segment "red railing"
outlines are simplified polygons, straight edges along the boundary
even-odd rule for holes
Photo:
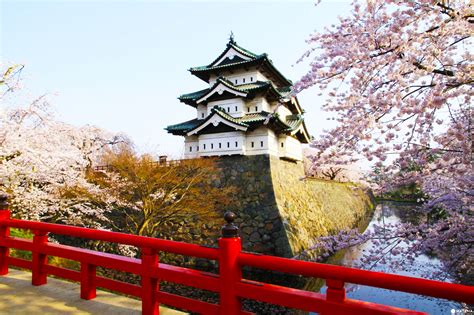
[[[352,283],[452,300],[470,304],[474,304],[474,287],[356,269],[242,252],[240,239],[237,235],[239,229],[232,223],[235,215],[226,214],[227,225],[223,227],[223,236],[219,239],[217,248],[213,248],[173,241],[138,236],[121,233],[63,225],[12,219],[9,212],[0,200],[0,275],[7,275],[9,265],[32,270],[32,284],[36,286],[45,284],[49,275],[80,282],[82,299],[94,299],[98,287],[140,298],[142,302],[142,314],[158,314],[158,305],[163,304],[202,314],[251,314],[241,309],[241,298],[250,299],[301,310],[329,314],[423,314],[425,313],[345,298],[344,283]],[[243,266],[248,266],[292,274],[325,279],[328,288],[326,294],[317,293],[243,279],[241,271]],[[47,233],[58,234],[135,246],[141,249],[141,259],[132,258],[56,244],[48,242]],[[159,251],[214,260],[219,262],[219,273],[215,274],[159,263]],[[159,281],[167,281],[219,293],[219,304],[214,304],[160,291]],[[97,276],[96,266],[132,273],[141,276],[141,286]],[[56,256],[80,262],[81,266],[80,272],[48,265],[46,256]],[[10,227],[31,230],[34,234],[33,240],[22,239],[8,236]],[[32,261],[9,257],[9,248],[32,251]]]

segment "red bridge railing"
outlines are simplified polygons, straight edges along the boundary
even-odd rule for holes
[[[142,314],[158,314],[160,303],[193,312],[205,314],[251,314],[241,309],[241,298],[250,299],[301,310],[315,312],[322,314],[425,314],[421,312],[345,298],[344,283],[352,283],[474,304],[474,287],[357,269],[242,252],[238,229],[233,223],[235,215],[228,212],[225,217],[227,223],[224,227],[216,249],[192,244],[107,231],[55,224],[12,219],[7,208],[6,197],[0,198],[0,275],[8,275],[8,267],[13,266],[32,270],[32,284],[36,286],[46,284],[49,275],[80,282],[82,299],[93,299],[96,295],[96,288],[100,287],[142,299]],[[325,279],[328,288],[326,294],[317,293],[243,279],[241,271],[243,266],[248,266],[292,274]],[[48,233],[52,233],[134,246],[141,249],[141,259],[132,258],[62,245],[48,242]],[[216,260],[219,264],[219,273],[217,274],[159,263],[159,252],[164,252]],[[214,304],[160,291],[159,284],[162,280],[219,293],[219,304]],[[132,273],[141,276],[141,285],[126,283],[99,276],[96,272],[96,266]],[[48,265],[47,256],[55,256],[81,262],[80,272]],[[34,234],[33,241],[9,236],[10,227],[31,230]],[[9,257],[9,248],[32,251],[32,261]]]

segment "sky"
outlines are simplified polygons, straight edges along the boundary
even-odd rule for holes
[[[309,69],[307,63],[295,64],[308,47],[305,41],[311,33],[337,22],[337,16],[349,13],[349,1],[324,1],[317,6],[311,1],[75,1],[14,1],[2,0],[0,4],[0,54],[2,62],[11,62],[25,64],[22,84],[32,97],[47,93],[59,120],[79,126],[89,124],[114,132],[126,133],[140,151],[177,157],[182,154],[184,138],[166,133],[164,127],[195,118],[195,109],[178,101],[178,95],[206,88],[208,84],[190,74],[188,68],[209,64],[224,50],[231,31],[239,45],[255,53],[267,53],[274,64],[285,76],[295,82]],[[318,96],[317,87],[298,94],[299,102],[306,111],[305,118],[309,133],[316,137],[332,125],[325,118],[330,116],[319,109],[325,99]]]

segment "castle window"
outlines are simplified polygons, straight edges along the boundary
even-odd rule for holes
[[[190,146],[189,151],[192,152],[192,146]]]
[[[238,147],[238,142],[236,140],[235,145],[235,147]]]
[[[253,77],[250,77],[250,81],[253,82]]]
[[[213,149],[213,143],[211,143],[211,149]]]
[[[245,83],[245,78],[243,78],[243,83]]]
[[[199,146],[197,146],[197,151],[199,151]]]
[[[206,150],[206,144],[203,144],[203,149]]]
[[[282,149],[284,146],[284,142],[282,142],[281,145]]]
[[[227,142],[227,148],[230,148],[230,142]]]
[[[248,109],[248,112],[250,112],[250,107],[246,108]]]
[[[204,118],[204,113],[201,113],[201,118]]]
[[[228,114],[230,111],[230,107],[228,107],[227,110]]]
[[[255,111],[258,111],[258,106],[256,106],[255,109]]]
[[[260,142],[261,146],[262,148],[264,144],[264,142],[263,141]]]
[[[239,110],[238,109],[237,105],[236,107],[235,105],[235,111]]]
[[[254,148],[254,142],[252,140],[251,145],[251,147]]]
[[[235,84],[239,83],[238,82],[237,78],[235,81]]]
[[[219,144],[219,148],[222,148],[222,146],[220,142]]]

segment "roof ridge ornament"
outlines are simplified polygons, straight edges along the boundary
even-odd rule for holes
[[[235,40],[233,31],[231,31],[229,37],[229,43],[232,44],[236,44],[236,41]]]

